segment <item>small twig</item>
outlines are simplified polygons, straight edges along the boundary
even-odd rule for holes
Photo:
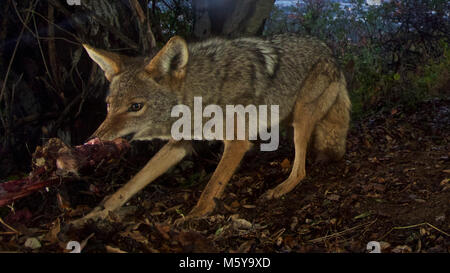
[[[12,231],[8,232],[0,232],[0,235],[12,235],[17,233],[15,232]],[[2,253],[1,250],[0,253]]]
[[[7,25],[8,27],[9,20],[8,16],[4,16],[2,22],[1,21],[0,34],[0,40],[5,42],[8,31]],[[8,14],[9,5],[4,5],[3,15],[4,14]],[[0,62],[3,62],[3,52],[4,51],[0,50]]]
[[[139,19],[139,21],[142,25],[145,22],[146,18],[144,13],[138,1],[136,0],[129,0],[130,4],[134,9]]]
[[[275,240],[279,237],[284,233],[286,229],[284,228],[283,228],[279,230],[271,236],[272,240]]]
[[[38,113],[23,117],[14,121],[13,128],[16,128],[23,125],[24,124],[34,122],[40,119],[50,118],[54,118],[60,115],[56,112],[47,112],[49,113],[40,114]]]
[[[80,42],[76,43],[72,41],[70,41],[64,38],[60,38],[44,37],[46,38],[41,37],[41,39],[49,39],[47,40],[54,39],[60,39],[65,40],[72,43],[79,45],[81,45],[81,40],[79,37],[72,33],[59,26],[59,25],[49,21],[45,16],[34,10],[26,9],[29,11],[34,15],[35,14],[40,17],[48,23],[51,24],[61,31],[71,36],[77,40],[78,41]],[[34,34],[33,32],[32,34]]]
[[[55,40],[49,40],[48,43],[48,54],[50,65],[51,70],[53,78],[53,83],[55,84],[56,88],[57,89],[61,88],[61,80],[59,75],[59,71],[56,58],[56,45]],[[48,34],[50,37],[54,37],[55,35],[54,20],[54,8],[52,5],[48,5],[48,19],[50,23],[49,22],[48,29]]]
[[[74,45],[80,46],[81,44],[82,43],[72,41],[66,38],[62,37],[39,37],[39,40],[61,40]],[[34,35],[33,33],[32,35]]]
[[[28,12],[25,20],[25,24],[23,25],[19,35],[12,55],[7,69],[5,77],[3,81],[3,85],[1,90],[0,93],[0,104],[3,98],[5,89],[6,89],[6,85],[13,62],[19,45],[22,39],[26,25],[30,18],[31,12],[32,11]],[[35,2],[31,2],[30,5],[30,9],[31,11],[35,4]],[[16,9],[16,4],[14,0],[13,5]]]
[[[152,52],[156,47],[156,41],[153,33],[151,29],[151,26],[150,21],[144,12],[141,6],[137,0],[129,0],[130,4],[133,8],[133,12],[138,18],[140,32],[141,32],[142,36],[144,51],[147,51],[148,48],[151,54]],[[149,45],[147,43],[148,41]]]
[[[2,224],[7,228],[16,234],[20,234],[22,233],[18,231],[3,221],[3,220],[0,216],[0,223]]]
[[[307,241],[309,243],[315,243],[328,239],[338,237],[351,232],[360,228],[364,226],[370,226],[376,222],[378,220],[375,220],[369,223],[361,224],[351,228],[335,233],[318,238]]]
[[[55,131],[58,128],[60,128],[60,126],[66,119],[66,117],[70,112],[75,105],[77,105],[82,98],[82,94],[79,94],[74,98],[72,100],[65,108],[61,113],[59,118],[56,121],[54,127]]]
[[[91,90],[90,86],[92,86],[93,81],[95,77],[95,74],[97,66],[93,63],[92,62],[92,66],[90,75],[88,83],[89,83],[87,87],[79,71],[77,66],[75,66],[75,71],[78,77],[81,82],[81,90],[82,88],[81,97],[81,102],[79,103],[78,110],[74,117],[75,118],[76,118],[81,114],[82,108],[88,95],[88,94]],[[74,82],[72,74],[71,73],[71,78],[74,86],[76,86],[75,82]]]
[[[441,230],[433,225],[427,222],[422,223],[413,225],[407,226],[394,227],[389,230],[385,235],[383,235],[381,239],[383,239],[389,234],[393,231],[395,230],[408,229],[414,228],[426,225],[447,236],[450,237],[450,234]]]
[[[88,237],[81,242],[80,245],[81,250],[83,250],[87,244],[90,238],[91,239],[95,234],[96,233],[91,233]]]
[[[2,87],[0,91],[0,105],[1,105],[3,98],[8,95],[5,94],[6,86],[11,70],[12,65],[14,61],[16,53],[17,53],[18,47],[22,39],[23,34],[27,24],[30,18],[31,13],[29,12],[28,12],[25,20],[25,24],[23,25],[19,35],[17,39],[15,47],[13,53],[9,62],[5,77],[3,81]],[[3,116],[4,114],[0,107],[0,119],[2,123],[2,125],[5,130],[5,136],[4,143],[8,143],[9,139],[10,129],[9,118]],[[30,5],[30,9],[34,8],[36,2],[31,2]],[[12,5],[13,5],[15,9],[17,9],[15,1],[12,1]],[[6,106],[4,107],[8,109],[8,103],[10,102],[5,102]],[[10,113],[5,109],[6,115]],[[20,19],[20,14],[19,17]]]
[[[35,39],[36,38],[40,52],[44,66],[46,70],[46,72],[49,77],[51,81],[53,81],[52,79],[52,75],[51,75],[45,58],[41,43],[39,37],[40,39],[39,34],[36,22],[35,16],[33,14],[33,22],[35,29],[36,35]]]
[[[25,23],[23,19],[17,9],[18,8],[15,8],[16,14],[17,14],[19,19],[25,27],[30,33],[33,37],[39,40],[62,40],[72,44],[79,45],[81,45],[81,42],[76,42],[75,42],[63,37],[40,37],[33,32]],[[43,19],[50,24],[49,20],[42,15],[37,12],[36,11],[27,9],[26,11],[30,11],[33,15],[37,15]],[[60,27],[56,24],[54,24],[57,28],[76,38],[79,41],[81,40],[76,36]]]
[[[18,11],[16,7],[15,6],[15,11],[18,16],[19,19],[25,27],[35,39],[40,40],[62,40],[72,44],[78,45],[82,44],[79,42],[75,42],[63,37],[39,37],[38,33],[36,28],[36,34],[26,25],[23,19]],[[35,11],[31,10],[31,11],[33,15],[33,20],[35,21],[34,15],[38,15],[48,23],[52,23],[46,18],[42,15]],[[78,40],[80,40],[80,39],[71,33],[64,30],[57,25],[53,23],[53,24],[61,30],[73,36]]]
[[[73,14],[63,5],[57,0],[48,0],[49,4],[54,6],[58,11],[63,13],[67,18],[70,18]]]
[[[11,120],[12,120],[13,114],[13,107],[10,106],[14,105],[15,95],[17,85],[19,84],[23,77],[23,72],[19,77],[17,81],[12,86],[10,102],[8,106],[8,108],[10,108],[8,113],[8,119]]]
[[[97,15],[88,8],[87,8],[83,6],[83,8],[91,13],[90,16],[97,22],[101,25],[127,45],[135,50],[139,50],[139,45],[134,42],[134,41],[124,34],[117,29],[116,27],[112,26],[106,21],[102,18]]]

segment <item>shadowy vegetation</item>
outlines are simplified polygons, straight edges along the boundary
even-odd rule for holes
[[[352,98],[354,116],[358,116],[379,110],[382,106],[391,106],[397,104],[413,105],[427,97],[449,95],[449,44],[450,30],[449,19],[450,13],[448,1],[442,0],[394,0],[378,5],[369,6],[362,0],[353,0],[343,8],[339,3],[327,0],[307,0],[302,4],[287,8],[276,8],[266,27],[265,34],[291,32],[315,36],[327,42],[335,53],[346,72]]]
[[[83,0],[80,5],[69,6],[65,0],[29,1],[3,0],[0,9],[0,112],[0,179],[7,178],[10,173],[24,175],[29,171],[31,156],[37,145],[43,145],[50,138],[57,137],[70,146],[83,143],[101,122],[106,115],[104,99],[108,88],[108,83],[102,72],[87,56],[82,46],[83,43],[133,56],[140,55],[152,56],[169,38],[176,34],[189,38],[193,27],[191,1],[183,0],[154,1],[140,0],[112,1],[106,0]]]

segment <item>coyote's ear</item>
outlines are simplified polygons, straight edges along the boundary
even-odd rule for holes
[[[114,76],[119,73],[122,68],[122,64],[121,57],[119,54],[108,52],[104,50],[96,49],[88,45],[84,44],[83,45],[91,59],[97,63],[101,67],[104,72],[107,79],[111,81]]]
[[[184,77],[186,65],[188,61],[188,50],[186,42],[184,39],[178,36],[173,36],[167,43],[150,62],[145,68],[146,71],[156,78],[161,78],[167,76],[173,76],[179,78]]]

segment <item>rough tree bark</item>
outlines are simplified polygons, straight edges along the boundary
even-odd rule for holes
[[[199,39],[203,39],[212,36],[238,37],[241,36],[257,36],[262,34],[265,21],[269,16],[275,1],[276,0],[223,0],[219,1],[199,0],[192,0],[194,15],[194,36]]]

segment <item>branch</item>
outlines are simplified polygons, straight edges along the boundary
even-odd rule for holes
[[[131,6],[133,10],[133,13],[138,17],[139,23],[139,27],[141,34],[145,37],[142,37],[143,41],[144,50],[146,51],[147,47],[151,53],[156,47],[156,41],[153,33],[151,29],[151,24],[138,1],[139,0],[129,0]],[[149,45],[146,44],[149,43]]]
[[[115,27],[111,25],[105,20],[97,15],[94,11],[90,9],[90,7],[83,4],[82,7],[89,12],[90,12],[90,15],[94,20],[105,28],[119,39],[124,43],[131,48],[135,50],[139,50],[139,45],[137,44],[131,39],[126,35],[120,31]]]
[[[27,26],[26,25],[30,18],[31,12],[30,10],[27,14],[25,21],[25,24],[23,25],[18,38],[12,55],[6,72],[5,78],[3,81],[2,90],[1,88],[0,95],[0,104],[4,95],[4,91],[6,87],[6,85],[11,68],[13,62],[19,45],[23,35],[24,31]],[[29,9],[32,10],[33,6],[34,6],[35,2],[31,2],[30,5]],[[13,2],[13,6],[16,7],[16,4],[14,0]]]

